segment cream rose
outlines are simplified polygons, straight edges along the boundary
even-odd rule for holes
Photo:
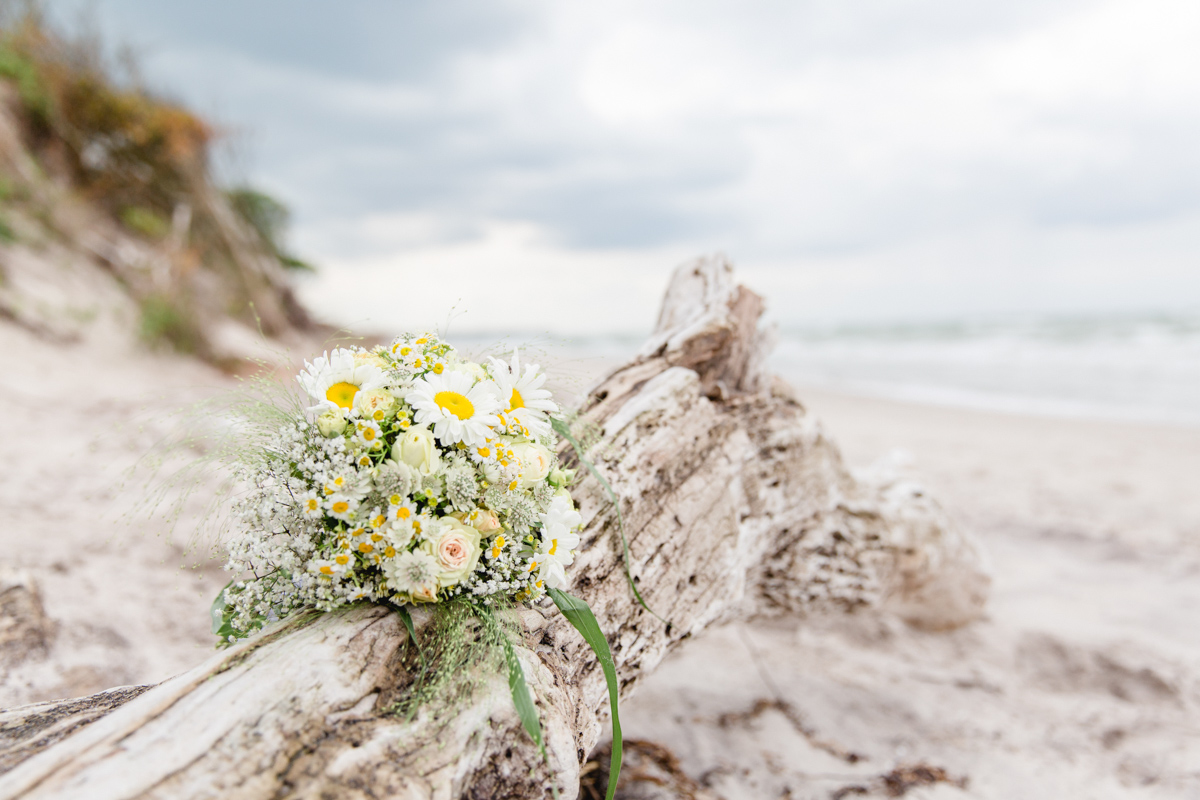
[[[359,391],[354,398],[355,407],[363,417],[377,421],[382,421],[393,414],[397,405],[396,399],[387,391],[380,389]]]
[[[409,465],[423,475],[428,475],[438,471],[441,462],[434,435],[429,429],[419,425],[401,433],[393,447],[392,456],[395,460]]]
[[[442,517],[440,533],[432,536],[421,544],[421,548],[435,558],[439,567],[438,580],[439,586],[444,588],[456,585],[470,575],[477,565],[481,552],[481,533],[475,529],[452,517]]]
[[[347,422],[343,416],[341,410],[339,409],[335,411],[327,411],[318,416],[316,424],[321,434],[327,438],[333,438],[344,433],[347,426]]]
[[[539,444],[528,442],[520,442],[511,446],[512,451],[521,464],[521,486],[528,488],[545,479],[549,473],[553,460],[553,456],[547,448]]]

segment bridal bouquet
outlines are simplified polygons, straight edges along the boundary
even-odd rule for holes
[[[300,607],[327,610],[362,599],[399,605],[440,602],[463,594],[484,599],[499,595],[518,600],[537,599],[548,588],[563,589],[579,538],[575,531],[582,521],[567,488],[574,474],[558,465],[550,416],[558,411],[538,366],[494,359],[482,364],[460,358],[454,349],[433,334],[408,334],[386,347],[337,349],[307,364],[298,381],[314,404],[281,431],[273,451],[246,476],[253,490],[237,509],[243,528],[230,545],[228,570],[248,577],[226,589],[230,636],[242,636]]]
[[[463,358],[436,334],[404,334],[385,347],[337,349],[307,363],[297,379],[309,400],[283,412],[264,440],[241,455],[241,478],[250,489],[233,510],[239,528],[228,544],[228,569],[236,576],[213,604],[213,631],[227,643],[249,636],[265,625],[304,610],[331,611],[360,601],[393,605],[419,648],[410,608],[421,604],[462,610],[479,619],[484,638],[502,647],[515,706],[525,727],[545,757],[540,721],[515,649],[494,610],[516,602],[532,602],[548,595],[598,655],[608,683],[614,733],[610,799],[621,763],[616,674],[606,641],[588,605],[564,591],[579,542],[581,519],[568,488],[576,477],[556,457],[557,434],[564,434],[588,469],[603,482],[560,417],[539,366],[492,358],[481,364]]]

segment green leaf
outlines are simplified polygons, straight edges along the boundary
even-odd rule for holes
[[[547,592],[561,612],[579,632],[599,659],[606,679],[609,694],[612,725],[612,748],[606,800],[613,800],[620,772],[623,752],[623,741],[618,712],[619,688],[614,663],[609,646],[594,614],[586,602],[558,589],[548,588]]]
[[[398,612],[407,631],[410,640],[417,649],[422,665],[422,670],[427,671],[428,667],[424,651],[417,639],[415,633],[414,623],[407,605],[398,607]]]
[[[228,622],[226,613],[227,603],[225,599],[225,592],[233,584],[232,580],[219,591],[210,608],[211,630],[214,635],[222,635],[222,630],[228,626]]]
[[[631,555],[624,527],[619,501],[611,485],[590,460],[584,456],[582,446],[570,431],[569,425],[563,419],[551,417],[552,428],[570,443],[580,461],[597,480],[606,491],[614,507],[617,516],[618,528],[623,548],[623,564],[625,576],[635,598],[640,606],[668,626],[672,624],[649,608],[638,590],[630,569]]]

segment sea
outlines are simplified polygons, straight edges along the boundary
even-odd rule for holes
[[[1200,313],[1188,315],[1018,318],[943,322],[809,326],[780,326],[778,342],[770,361],[773,369],[795,385],[817,387],[841,393],[919,403],[1013,413],[1200,427]],[[637,335],[577,337],[538,336],[534,348],[546,347],[550,360],[583,374],[600,365],[619,363],[637,351],[644,337]],[[508,336],[507,342],[518,342],[524,337]]]

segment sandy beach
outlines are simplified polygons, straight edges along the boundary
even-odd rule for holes
[[[662,744],[674,753],[697,794],[728,798],[884,796],[907,767],[943,780],[909,791],[908,797],[1195,797],[1200,791],[1200,631],[1195,624],[1200,591],[1200,430],[996,414],[850,397],[799,386],[800,397],[832,433],[852,468],[884,457],[920,479],[958,522],[981,537],[993,561],[994,591],[987,619],[950,634],[920,633],[880,613],[833,619],[773,619],[747,626],[715,628],[682,648],[624,705],[626,735]],[[7,587],[37,585],[46,618],[11,622],[3,647],[3,707],[166,679],[211,653],[207,605],[226,578],[187,522],[210,500],[215,483],[201,483],[174,530],[163,519],[122,519],[146,489],[136,480],[122,485],[127,469],[174,426],[171,409],[231,390],[237,382],[198,361],[144,352],[133,340],[93,339],[71,346],[50,344],[14,326],[0,325],[7,367],[0,381],[0,418],[13,422],[0,440],[0,523]]]
[[[1200,591],[1200,498],[1194,488],[1200,469],[1200,430],[999,414],[851,397],[799,386],[799,395],[832,433],[852,468],[889,457],[917,476],[963,526],[977,533],[991,557],[995,584],[987,618],[956,632],[918,633],[882,615],[799,620],[785,619],[713,630],[676,653],[627,704],[626,733],[665,744],[678,755],[683,772],[724,798],[885,796],[898,767],[921,765],[942,769],[950,780],[911,790],[908,797],[1195,797],[1200,795],[1199,630],[1195,623]]]

